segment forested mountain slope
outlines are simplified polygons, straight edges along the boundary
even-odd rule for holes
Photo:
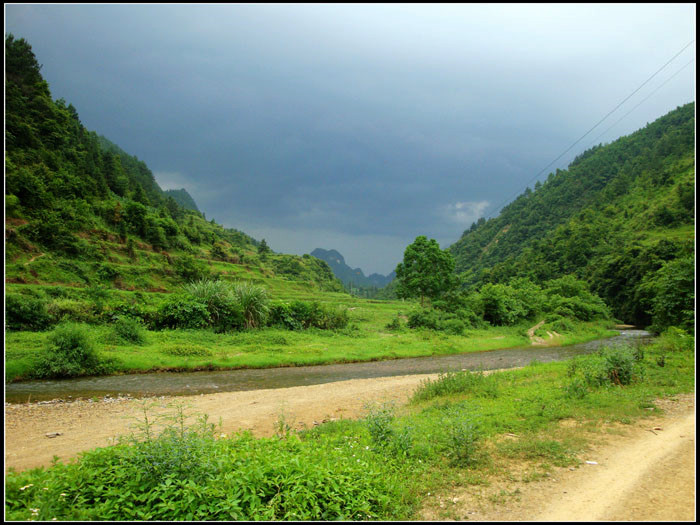
[[[267,276],[309,282],[322,289],[342,291],[342,285],[333,275],[328,265],[311,257],[277,254],[263,249],[255,239],[235,229],[225,229],[192,207],[180,204],[160,188],[148,166],[107,139],[87,130],[82,124],[75,108],[63,100],[53,100],[47,82],[42,78],[37,60],[27,41],[9,35],[5,41],[6,75],[6,153],[5,158],[6,282],[20,284],[87,286],[104,286],[130,290],[170,291],[183,282],[205,275],[216,274],[247,278]]]
[[[558,170],[543,183],[536,183],[534,191],[529,189],[502,210],[499,216],[488,220],[479,219],[450,249],[456,260],[456,269],[469,287],[486,282],[506,282],[514,277],[528,277],[538,282],[571,274],[588,281],[592,289],[608,303],[617,317],[629,323],[647,325],[653,322],[661,325],[678,324],[692,327],[694,288],[694,258],[695,104],[690,103],[671,112],[640,130],[604,146],[596,146],[576,158],[566,170]]]
[[[200,211],[196,204],[194,200],[187,191],[183,188],[176,190],[173,189],[164,191],[165,195],[172,197],[176,202],[184,208],[196,211]]]

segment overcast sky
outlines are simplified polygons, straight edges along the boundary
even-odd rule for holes
[[[266,240],[275,251],[302,254],[319,247],[339,250],[351,266],[387,275],[402,258],[404,249],[419,234],[437,239],[444,249],[482,215],[492,216],[534,181],[533,177],[633,91],[695,37],[695,4],[433,5],[288,5],[5,5],[6,32],[29,40],[53,95],[75,105],[84,124],[147,163],[163,189],[185,187],[209,219]],[[567,163],[592,144],[612,141],[695,99],[695,63],[696,47],[694,43],[539,179]],[[592,140],[665,82],[658,91],[597,140]]]

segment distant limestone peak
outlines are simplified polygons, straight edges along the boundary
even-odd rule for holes
[[[367,277],[360,268],[352,268],[346,264],[344,256],[334,249],[328,250],[317,248],[309,254],[328,263],[336,277],[342,281],[346,286],[350,284],[360,287],[366,288],[371,287],[382,288],[391,282],[395,276],[394,272],[388,276],[386,276],[375,273]]]

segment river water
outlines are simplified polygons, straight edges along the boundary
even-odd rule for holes
[[[58,399],[69,399],[125,395],[136,397],[191,395],[220,392],[264,389],[311,385],[345,380],[443,372],[459,370],[484,370],[510,368],[525,366],[533,361],[544,362],[569,359],[574,356],[593,352],[603,345],[613,346],[638,342],[643,344],[651,339],[650,333],[642,330],[621,330],[619,336],[562,347],[539,347],[535,346],[442,356],[435,356],[357,363],[258,369],[247,369],[207,372],[165,372],[56,380],[31,381],[6,384],[5,389],[5,401],[12,403]]]

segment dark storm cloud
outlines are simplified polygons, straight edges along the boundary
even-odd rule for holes
[[[147,163],[163,187],[186,187],[209,218],[267,240],[275,250],[304,254],[318,247],[339,249],[351,265],[388,274],[402,256],[403,249],[419,233],[435,237],[446,246],[481,215],[520,190],[539,171],[694,36],[694,6],[484,5],[297,5],[123,5],[6,5],[6,30],[30,41],[54,95],[75,104],[86,126],[104,135]],[[691,67],[601,141],[608,141],[637,128],[694,97]],[[563,167],[587,145],[586,141],[554,167]]]

